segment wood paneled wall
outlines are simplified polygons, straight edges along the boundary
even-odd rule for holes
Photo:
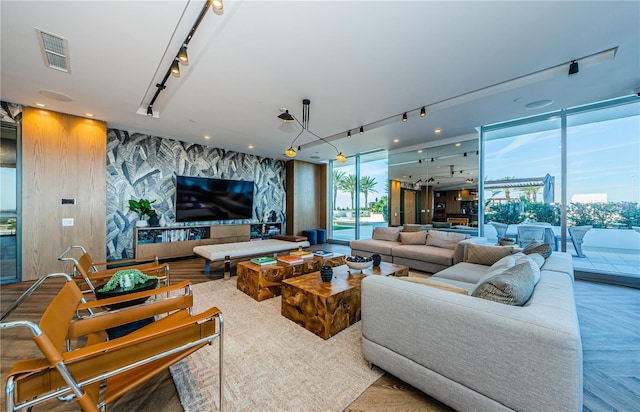
[[[321,164],[315,164],[293,160],[286,162],[286,233],[292,235],[301,235],[303,230],[321,228],[326,228],[327,222],[327,165]]]
[[[401,204],[400,194],[401,190],[400,181],[390,180],[389,183],[389,191],[390,189],[389,198],[388,208],[389,220],[389,226],[399,226],[401,222],[400,206]]]
[[[70,271],[70,265],[56,260],[63,250],[70,245],[83,245],[96,262],[104,262],[106,258],[106,126],[104,122],[24,106],[22,125],[22,280],[36,279],[48,273]],[[74,226],[62,227],[62,218],[74,218]],[[62,198],[75,200],[75,205],[61,204]]]

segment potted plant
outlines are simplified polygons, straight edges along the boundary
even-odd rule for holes
[[[156,215],[156,211],[151,207],[151,204],[156,202],[156,200],[150,201],[146,199],[142,198],[140,200],[136,200],[132,199],[129,200],[129,209],[133,212],[137,214],[139,219],[136,223],[136,227],[144,227],[149,226],[148,219]]]

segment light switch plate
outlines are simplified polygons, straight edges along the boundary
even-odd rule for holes
[[[72,218],[63,218],[62,221],[62,226],[65,227],[70,226],[74,226],[74,219]]]

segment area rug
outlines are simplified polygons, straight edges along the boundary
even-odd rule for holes
[[[383,374],[378,368],[370,369],[361,354],[361,321],[325,341],[281,315],[281,297],[258,302],[236,289],[236,278],[227,281],[219,280],[194,285],[194,313],[198,313],[212,306],[218,307],[223,313],[225,326],[224,349],[223,409],[235,411],[342,411]],[[214,344],[201,349],[170,368],[184,411],[214,411],[219,409],[218,384],[218,339]]]

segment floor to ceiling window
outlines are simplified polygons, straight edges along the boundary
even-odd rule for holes
[[[20,247],[19,238],[18,173],[18,144],[19,138],[16,124],[2,122],[0,149],[0,283],[14,282],[18,280],[19,268],[19,253]]]
[[[481,198],[484,204],[482,233],[493,242],[502,237],[521,242],[526,231],[538,233],[557,250],[563,250],[572,254],[575,270],[587,277],[633,284],[640,278],[640,210],[638,206],[640,166],[640,101],[634,96],[575,108],[571,108],[541,116],[481,128],[481,148],[483,155],[481,174],[485,176]]]
[[[343,163],[332,161],[330,169],[331,175],[330,183],[331,227],[328,237],[332,242],[346,243],[351,240],[371,238],[373,228],[388,225],[387,203],[388,197],[388,163],[386,150],[367,153],[357,154],[347,158],[347,162]]]

